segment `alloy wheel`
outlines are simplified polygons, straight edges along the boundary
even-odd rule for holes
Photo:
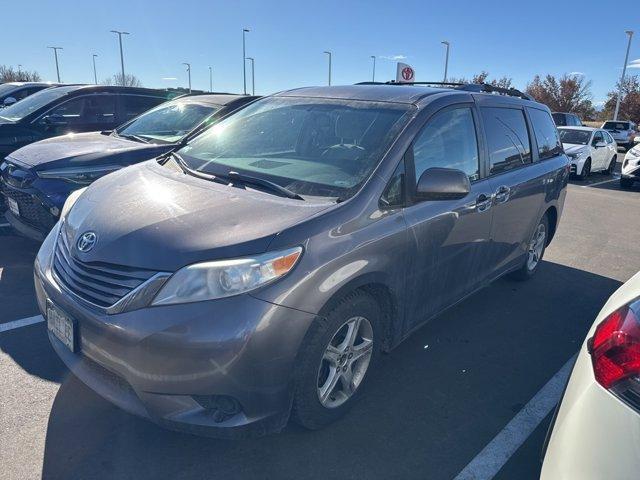
[[[528,252],[527,267],[529,271],[533,271],[538,264],[542,256],[546,239],[546,229],[544,223],[540,223],[536,229],[533,236],[529,246]]]
[[[347,320],[336,332],[325,349],[318,372],[317,383],[317,392],[320,403],[326,408],[336,408],[343,404],[353,396],[364,378],[370,362],[373,350],[373,329],[368,319],[358,316]]]

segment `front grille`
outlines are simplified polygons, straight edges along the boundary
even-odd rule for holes
[[[75,258],[67,242],[65,235],[61,233],[57,239],[53,265],[53,270],[58,281],[68,290],[85,301],[103,308],[107,308],[111,306],[157,273],[155,271],[139,269],[102,262],[83,262]]]
[[[2,190],[3,195],[8,198],[12,198],[18,204],[20,219],[38,229],[47,231],[53,228],[57,220],[40,202],[38,199],[29,194],[4,187]],[[8,201],[5,197],[5,206],[9,209]]]

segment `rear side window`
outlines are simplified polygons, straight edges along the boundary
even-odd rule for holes
[[[70,125],[93,124],[99,125],[112,123],[115,118],[115,96],[111,95],[88,95],[75,98],[63,103],[54,109],[48,114],[61,116],[66,124]]]
[[[567,126],[566,117],[564,114],[558,113],[553,113],[552,116],[554,121],[557,126]]]
[[[413,150],[415,170],[415,178],[417,182],[424,170],[436,167],[457,169],[466,173],[471,181],[477,180],[479,176],[479,163],[478,146],[474,120],[471,108],[465,107],[447,110],[436,114],[429,121],[414,143]]]
[[[557,129],[547,111],[540,110],[533,108],[529,108],[528,112],[531,120],[534,133],[538,147],[538,155],[540,160],[542,160],[556,156],[562,152],[562,148]]]
[[[156,106],[165,101],[165,99],[157,97],[138,95],[124,95],[122,98],[124,107],[125,119],[127,121]]]
[[[604,139],[603,134],[601,131],[597,131],[594,135],[592,142],[593,147],[599,143],[604,142]]]
[[[498,174],[528,164],[532,162],[531,149],[527,126],[523,111],[518,109],[495,107],[486,107],[481,110],[486,132],[490,159],[490,174]]]
[[[606,129],[607,130],[626,130],[630,128],[629,123],[627,122],[615,122],[609,121],[604,124],[602,128]]]

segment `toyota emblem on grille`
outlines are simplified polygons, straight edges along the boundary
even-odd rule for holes
[[[96,233],[89,231],[81,235],[77,242],[77,249],[81,252],[87,252],[91,250],[95,245],[97,241],[97,237]]]

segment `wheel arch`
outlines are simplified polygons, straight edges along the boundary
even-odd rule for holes
[[[556,233],[558,221],[558,211],[555,205],[550,205],[546,210],[544,214],[547,217],[549,229],[549,234],[547,237],[546,246],[548,246]]]

